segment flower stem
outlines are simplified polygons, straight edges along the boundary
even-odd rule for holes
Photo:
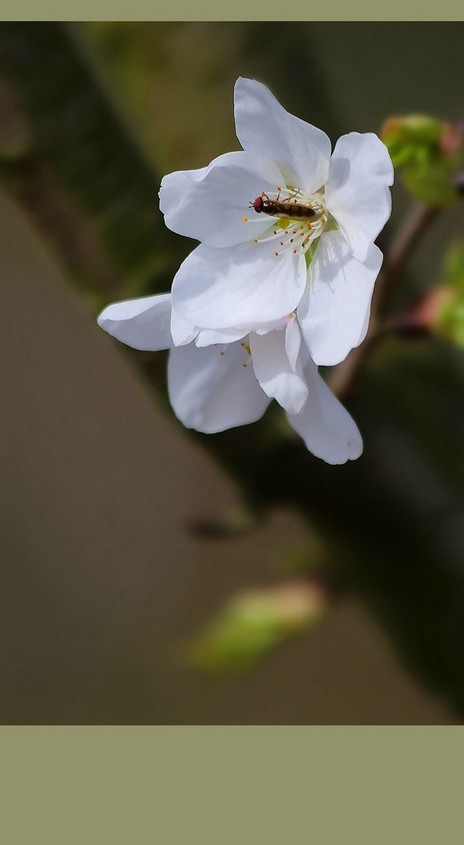
[[[393,291],[411,255],[428,228],[440,213],[440,208],[420,203],[416,203],[412,208],[403,226],[385,253],[384,264],[377,280],[373,298],[370,325],[365,339],[361,345],[353,350],[344,361],[333,370],[328,380],[331,390],[339,397],[346,395],[352,391],[364,367],[374,348],[387,332],[387,323],[383,320]]]

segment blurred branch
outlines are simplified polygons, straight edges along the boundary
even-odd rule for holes
[[[328,380],[329,385],[335,394],[340,397],[347,395],[352,391],[375,347],[388,330],[389,326],[384,317],[393,292],[399,281],[406,265],[420,241],[442,209],[417,202],[413,206],[407,219],[395,238],[385,252],[383,268],[380,273],[375,286],[369,327],[366,337],[360,346],[356,347],[341,364],[333,370]]]
[[[1,73],[28,125],[29,144],[17,155],[0,157],[1,170],[4,181],[54,247],[74,280],[88,292],[101,295],[97,307],[113,297],[167,289],[171,282],[179,240],[165,228],[161,214],[155,214],[157,188],[160,181],[106,96],[89,61],[80,50],[71,25],[53,22],[3,22],[0,26]]]

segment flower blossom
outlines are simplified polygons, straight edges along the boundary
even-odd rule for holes
[[[386,147],[374,133],[351,133],[340,137],[332,153],[330,140],[324,132],[287,112],[263,83],[241,78],[235,84],[235,119],[237,136],[243,150],[220,155],[205,168],[171,173],[163,178],[160,191],[160,207],[170,230],[201,242],[185,260],[174,278],[172,289],[172,337],[177,346],[195,341],[198,346],[216,342],[215,332],[222,343],[232,343],[252,332],[264,333],[277,321],[296,311],[306,347],[316,365],[336,365],[362,341],[367,331],[373,288],[382,263],[382,254],[374,242],[392,212],[389,186],[393,183],[393,167]]]
[[[132,348],[154,351],[170,348],[168,367],[168,388],[171,403],[177,416],[185,426],[206,433],[213,433],[254,422],[262,416],[274,397],[285,410],[289,423],[302,438],[310,452],[332,464],[339,464],[358,457],[362,451],[362,440],[355,423],[321,378],[304,342],[298,319],[294,313],[261,333],[251,332],[242,339],[199,346],[192,341],[180,346],[174,344],[171,329],[172,311],[170,294],[162,294],[110,304],[99,314],[98,323],[106,331]],[[213,339],[211,332],[206,340]]]
[[[390,215],[393,168],[386,148],[376,135],[353,133],[342,136],[331,153],[331,144],[324,132],[286,112],[264,84],[240,78],[235,85],[235,123],[242,150],[221,155],[203,169],[171,173],[162,179],[159,203],[169,229],[200,241],[175,274],[171,293],[114,303],[105,308],[98,318],[99,325],[114,337],[137,349],[152,350],[169,349],[168,386],[172,408],[184,425],[209,434],[259,420],[273,398],[283,407],[292,426],[314,455],[334,464],[357,458],[362,453],[362,440],[355,423],[318,374],[318,365],[336,365],[364,338],[368,325],[372,292],[383,258],[374,241]]]

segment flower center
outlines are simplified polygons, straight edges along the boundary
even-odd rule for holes
[[[249,204],[255,214],[267,214],[270,218],[270,226],[259,239],[253,239],[253,243],[261,243],[265,241],[272,243],[274,255],[277,257],[286,251],[292,251],[294,255],[299,252],[306,253],[316,239],[320,237],[328,221],[328,214],[326,210],[323,193],[319,192],[309,195],[294,186],[288,186],[284,188],[277,186],[275,192],[263,193]]]

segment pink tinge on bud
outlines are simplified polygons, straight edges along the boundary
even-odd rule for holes
[[[451,123],[444,121],[442,123],[442,136],[440,142],[440,146],[442,153],[446,156],[453,156],[462,149],[464,141],[464,123]]]
[[[449,285],[440,285],[432,290],[429,294],[418,302],[404,317],[398,321],[398,328],[406,330],[415,331],[434,330],[439,324],[439,319],[444,307],[454,296],[454,291]]]

